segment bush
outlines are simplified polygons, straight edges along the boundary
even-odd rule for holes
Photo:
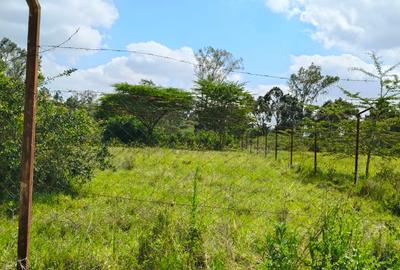
[[[107,154],[107,150],[101,143],[101,133],[99,128],[92,118],[85,109],[69,109],[64,106],[42,98],[40,102],[38,113],[37,140],[37,152],[35,174],[35,189],[50,191],[54,189],[60,190],[81,184],[90,179],[96,167],[105,165]]]
[[[120,116],[122,117],[114,117],[109,119],[105,122],[104,127],[103,140],[107,142],[111,141],[111,140],[115,139],[119,140],[122,144],[144,144],[147,142],[146,139],[144,126],[138,120],[133,117],[126,117]]]
[[[380,202],[385,208],[389,210],[394,214],[400,216],[400,174],[395,172],[392,168],[389,168],[384,166],[374,177],[368,180],[361,185],[359,193],[361,196],[368,197],[372,199]]]
[[[338,207],[334,208],[323,217],[320,225],[315,228],[309,235],[309,250],[311,261],[310,263],[311,269],[375,269],[376,263],[375,257],[371,256],[366,244],[361,242],[363,239],[363,235],[355,228],[358,228],[357,224],[353,221],[351,217],[340,211]]]
[[[268,269],[273,269],[292,270],[298,269],[298,262],[299,258],[298,254],[298,250],[300,242],[297,238],[296,234],[288,231],[287,222],[280,222],[275,226],[274,233],[267,236],[266,251],[266,256],[264,266]]]
[[[204,267],[203,254],[202,246],[199,237],[200,232],[194,230],[186,224],[181,224],[174,222],[167,211],[161,211],[158,215],[155,224],[151,230],[140,237],[139,242],[139,248],[137,257],[137,261],[140,269],[199,269]]]
[[[0,71],[0,158],[0,200],[5,197],[12,197],[17,198],[15,192],[18,181],[20,158],[20,141],[22,134],[23,93],[24,85],[20,80],[10,78]]]
[[[47,94],[43,92],[39,94],[37,117],[34,186],[35,191],[61,191],[81,184],[91,178],[95,168],[106,165],[107,149],[101,145],[101,133],[97,125],[85,109],[71,109],[51,99]],[[9,105],[8,113],[15,121],[4,121],[5,114],[0,114],[0,119],[6,133],[0,133],[0,152],[1,156],[0,165],[0,199],[17,199],[20,158],[20,149],[22,134],[22,108],[23,102],[22,93],[17,98],[13,99],[4,95],[0,96],[0,102]],[[22,91],[22,83],[15,92]],[[7,89],[4,85],[0,85],[0,89]]]

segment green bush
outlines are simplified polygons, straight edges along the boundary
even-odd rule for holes
[[[34,186],[35,191],[61,191],[83,183],[91,177],[95,168],[106,165],[107,151],[101,143],[101,133],[97,125],[89,114],[84,108],[70,109],[60,103],[53,100],[44,91],[39,94],[37,117]],[[23,101],[23,84],[5,77],[0,77],[0,104],[2,104],[0,114],[0,121],[2,128],[0,135],[0,199],[17,199],[20,159],[20,151],[23,117],[22,111]]]
[[[200,232],[192,228],[186,224],[178,223],[171,218],[168,212],[163,211],[159,213],[153,226],[150,231],[145,233],[140,237],[137,258],[137,262],[140,269],[199,269],[205,267],[202,248],[199,238]]]
[[[42,97],[39,101],[37,133],[37,152],[35,172],[35,188],[39,190],[45,190],[50,191],[54,189],[61,190],[71,187],[77,184],[79,185],[89,180],[93,173],[95,168],[105,165],[107,155],[107,151],[101,142],[101,133],[99,128],[93,119],[86,110],[81,108],[75,109],[70,109],[49,99]]]
[[[0,158],[0,200],[5,197],[17,198],[15,191],[18,180],[20,157],[20,142],[22,131],[23,96],[24,85],[20,80],[8,77],[0,70]]]
[[[141,145],[146,143],[146,139],[144,127],[138,120],[133,117],[127,117],[122,116],[118,117],[114,117],[106,120],[104,124],[103,140],[107,142],[112,141],[110,140],[116,139],[124,144],[136,144]]]
[[[309,252],[311,261],[310,264],[311,269],[375,269],[376,263],[376,258],[372,256],[367,244],[362,242],[363,238],[362,233],[356,228],[359,228],[351,217],[340,211],[339,207],[330,210],[322,219],[320,225],[310,232],[309,237]]]
[[[274,233],[267,236],[267,239],[265,255],[265,261],[263,264],[263,268],[269,269],[273,269],[292,270],[298,269],[299,256],[298,251],[300,243],[295,233],[289,231],[288,227],[286,222],[280,222],[275,226]]]
[[[396,172],[391,168],[384,166],[375,176],[362,183],[360,188],[359,195],[370,198],[379,202],[387,209],[391,211],[394,214],[400,216],[400,173]]]

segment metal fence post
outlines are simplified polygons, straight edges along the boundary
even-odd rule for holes
[[[354,185],[356,185],[358,180],[358,170],[359,152],[359,143],[360,131],[360,127],[361,115],[367,112],[373,108],[371,107],[370,107],[356,114],[357,119],[356,130],[356,138],[355,155],[354,180]]]

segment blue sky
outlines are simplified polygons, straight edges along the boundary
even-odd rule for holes
[[[79,33],[65,45],[72,46],[98,48],[103,47],[144,51],[194,62],[194,54],[198,49],[208,46],[229,50],[237,57],[243,58],[245,71],[282,76],[287,76],[304,66],[314,63],[321,66],[323,73],[354,79],[366,79],[363,75],[348,71],[352,66],[374,71],[366,52],[373,50],[383,57],[384,63],[393,64],[400,61],[400,38],[397,27],[400,23],[400,0],[377,1],[373,0],[337,0],[333,1],[319,0],[84,0],[40,0],[42,7],[41,44],[57,44],[63,41],[79,28]],[[42,55],[42,68],[45,75],[52,76],[72,67],[79,68],[71,77],[54,81],[49,87],[54,90],[81,90],[112,91],[112,84],[124,81],[134,84],[139,82],[141,78],[150,79],[161,85],[191,89],[195,80],[191,66],[152,57],[125,53],[69,51],[58,49]],[[25,1],[3,0],[3,7],[0,11],[0,36],[9,37],[21,46],[26,44],[27,7]],[[240,75],[234,75],[231,79],[246,82],[248,90],[256,95],[262,95],[275,84],[287,90],[286,81]],[[342,87],[368,95],[376,94],[376,84],[356,83],[341,83]],[[340,95],[338,88],[333,88],[324,99],[334,98]]]
[[[312,39],[308,32],[311,27],[297,19],[292,19],[273,12],[265,6],[265,2],[261,0],[248,1],[242,0],[215,0],[193,1],[176,0],[164,1],[155,0],[141,1],[116,0],[115,3],[120,15],[111,28],[104,31],[106,36],[105,43],[109,48],[124,48],[127,44],[150,41],[155,41],[172,49],[177,49],[187,45],[195,51],[206,46],[225,49],[233,53],[235,57],[243,58],[245,71],[281,75],[287,75],[288,67],[291,63],[290,55],[313,54],[325,55],[333,53],[332,49],[324,49],[323,45]],[[105,62],[111,56],[115,56],[119,54],[105,53],[82,59],[79,63],[82,67],[88,67]],[[252,77],[245,77],[245,81],[252,85],[259,83],[273,84],[279,82],[275,80]]]

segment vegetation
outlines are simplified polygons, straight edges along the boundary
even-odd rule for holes
[[[173,88],[163,88],[152,84],[130,85],[126,83],[115,84],[116,94],[109,94],[101,98],[99,112],[99,116],[105,118],[112,116],[130,115],[138,119],[145,128],[145,135],[148,141],[150,142],[152,138],[153,132],[158,123],[165,117],[173,113],[183,112],[190,109],[192,101],[191,95],[181,90]]]
[[[49,81],[72,74],[76,69],[69,69],[51,78],[40,75],[37,120],[37,128],[31,263],[34,269],[400,269],[400,172],[398,168],[400,149],[400,124],[399,81],[397,76],[390,74],[397,65],[385,70],[378,56],[372,55],[377,73],[355,69],[380,81],[378,96],[372,99],[344,90],[345,94],[358,102],[351,103],[342,99],[328,101],[321,105],[315,103],[340,78],[322,74],[321,66],[312,65],[293,74],[288,81],[289,94],[276,87],[256,99],[246,90],[246,85],[232,80],[232,73],[242,69],[242,61],[227,51],[208,47],[197,52],[196,80],[193,91],[155,85],[152,81],[143,80],[138,84],[116,83],[114,92],[98,97],[94,91],[84,91],[71,96],[58,92],[53,93],[45,87]],[[0,43],[0,248],[0,264],[5,269],[15,268],[18,180],[23,109],[24,76],[26,52],[4,38]],[[361,165],[366,168],[357,185],[353,185],[354,143],[356,119],[361,119]],[[370,110],[364,116],[357,114],[362,109]],[[275,154],[272,162],[270,151],[273,147]],[[208,150],[226,150],[220,153]]]
[[[278,162],[257,155],[240,152],[197,152],[151,148],[126,149],[113,148],[113,169],[97,172],[94,178],[74,194],[62,193],[37,195],[34,199],[31,252],[31,260],[33,269],[106,269],[197,269],[201,268],[228,269],[350,269],[357,264],[361,269],[397,269],[399,265],[399,237],[400,219],[383,208],[379,202],[355,196],[362,184],[349,193],[330,186],[330,182],[340,181],[339,176],[329,180],[327,176],[305,176],[302,171],[287,168],[287,153],[281,152]],[[17,213],[12,211],[12,205],[2,204],[0,219],[0,264],[6,269],[14,268],[14,256],[16,247],[15,228],[17,221]],[[348,171],[348,160],[332,163],[329,157],[323,157],[321,172],[328,173],[334,163],[338,172]],[[301,164],[312,165],[312,159],[311,155],[303,157]],[[296,160],[300,160],[301,153],[296,153]],[[378,165],[371,170],[380,170]]]
[[[36,191],[49,191],[49,187],[59,190],[65,190],[90,179],[95,168],[106,165],[107,151],[101,143],[101,135],[97,124],[85,108],[72,109],[52,97],[45,88],[44,82],[42,80],[38,103],[36,144],[37,143],[34,183]],[[12,198],[16,200],[17,196],[20,154],[20,148],[22,136],[24,81],[20,59],[25,56],[25,51],[20,49],[14,44],[7,40],[2,40],[0,50],[0,67],[4,67],[0,71],[0,157],[0,201]]]

